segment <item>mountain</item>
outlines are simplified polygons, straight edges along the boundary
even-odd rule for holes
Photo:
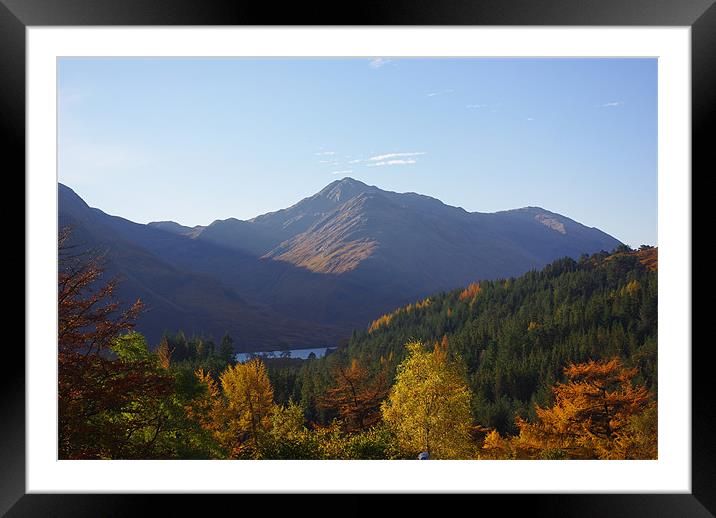
[[[60,184],[59,195],[60,220],[81,226],[88,243],[99,242],[113,250],[114,268],[136,282],[125,288],[152,298],[157,322],[142,323],[139,330],[150,329],[152,338],[162,329],[176,329],[191,321],[195,331],[213,332],[229,324],[244,336],[238,340],[242,347],[255,350],[273,348],[280,344],[311,345],[333,343],[387,310],[437,291],[452,289],[475,280],[515,276],[543,266],[557,258],[614,249],[620,242],[599,230],[536,206],[494,213],[468,212],[425,195],[386,191],[346,177],[287,208],[244,221],[236,219],[217,220],[206,226],[185,227],[169,220],[142,225],[89,208],[72,190]],[[149,265],[162,276],[140,275]],[[183,310],[172,317],[175,306]]]
[[[261,303],[241,296],[236,289],[215,276],[198,270],[192,270],[178,266],[180,262],[167,260],[167,256],[182,254],[186,262],[193,256],[228,260],[240,265],[242,259],[234,254],[227,258],[225,249],[202,243],[196,243],[185,235],[160,229],[155,225],[141,225],[91,208],[69,188],[59,184],[59,228],[72,228],[70,245],[78,253],[101,254],[107,277],[117,277],[120,281],[117,292],[119,301],[130,303],[140,297],[146,308],[138,320],[137,327],[155,346],[165,331],[183,330],[188,334],[212,335],[218,340],[226,331],[231,334],[240,350],[257,350],[278,348],[282,346],[309,346],[335,343],[344,333],[337,327],[308,322],[286,316]],[[166,225],[166,229],[177,230],[176,225]]]
[[[542,266],[559,257],[612,249],[621,243],[598,229],[589,228],[563,216],[538,207],[530,207],[491,214],[469,212],[424,195],[385,191],[350,178],[345,178],[330,184],[319,192],[286,209],[260,216],[248,221],[230,220],[214,222],[196,237],[274,260],[286,262],[316,273],[347,276],[362,281],[388,283],[400,291],[427,292],[454,287],[474,279],[512,276]]]

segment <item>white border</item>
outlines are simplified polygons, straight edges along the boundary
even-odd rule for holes
[[[408,28],[124,28],[97,28],[29,27],[27,34],[27,253],[29,270],[27,276],[27,492],[136,492],[339,491],[584,492],[690,492],[691,419],[690,376],[691,353],[690,290],[690,28],[474,28],[470,27]],[[56,218],[56,58],[60,56],[466,56],[659,57],[659,66],[659,290],[659,460],[655,461],[242,461],[56,461]]]

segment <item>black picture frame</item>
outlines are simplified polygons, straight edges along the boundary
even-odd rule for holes
[[[686,26],[691,28],[692,76],[692,179],[706,175],[706,167],[715,163],[716,148],[709,137],[713,132],[716,109],[716,7],[713,0],[456,0],[437,2],[410,0],[365,0],[358,2],[273,3],[242,0],[231,2],[193,0],[0,0],[0,127],[3,137],[3,163],[8,164],[4,179],[20,178],[25,168],[25,30],[28,26],[185,25],[441,25]],[[623,494],[509,495],[480,495],[480,509],[488,501],[513,510],[515,503],[538,515],[563,516],[679,516],[714,516],[716,512],[716,442],[710,437],[716,423],[710,380],[709,343],[701,343],[692,348],[692,492],[688,494]],[[0,512],[12,516],[110,516],[132,514],[145,508],[147,495],[28,495],[25,490],[25,355],[16,341],[5,343],[0,408],[3,424],[0,428]],[[186,505],[175,495],[170,502],[162,498],[163,515],[174,505]],[[421,499],[414,499],[404,507],[422,506]],[[366,499],[369,495],[353,495],[351,499]],[[662,346],[692,346],[688,344],[666,344]]]

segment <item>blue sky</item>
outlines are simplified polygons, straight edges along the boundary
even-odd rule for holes
[[[469,211],[490,212],[526,206],[540,206],[602,230],[631,245],[657,244],[657,61],[653,59],[554,59],[376,58],[326,59],[60,59],[58,77],[59,121],[59,179],[94,206],[137,222],[172,220],[191,226],[231,217],[245,219],[290,205],[346,175],[387,190],[424,193]]]

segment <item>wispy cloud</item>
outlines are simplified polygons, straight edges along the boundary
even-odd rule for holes
[[[330,156],[335,154],[335,152],[331,151],[321,151],[323,152],[318,152],[314,154],[317,156]]]
[[[426,152],[403,152],[401,153],[391,153],[380,155],[374,156],[369,158],[370,161],[384,161],[390,159],[401,157],[410,157],[422,155],[426,155]]]
[[[613,102],[609,102],[599,105],[597,106],[603,108],[612,107],[618,107],[624,105],[624,101],[611,101]]]
[[[466,108],[471,109],[475,109],[486,108],[489,106],[486,104],[470,104],[466,105]]]
[[[431,97],[448,94],[452,93],[455,91],[452,89],[446,89],[444,90],[435,92],[431,92],[427,94],[427,97]]]
[[[397,160],[390,160],[373,163],[368,165],[368,167],[386,166],[401,165],[408,165],[417,163],[417,161],[413,159],[399,159]]]
[[[377,69],[382,67],[393,61],[391,59],[381,58],[375,58],[369,62],[369,66],[374,69]]]
[[[349,174],[353,172],[352,170],[342,170],[338,171],[334,171],[330,173],[333,175],[336,175]]]
[[[533,121],[536,119],[529,117],[525,119],[528,121]]]

